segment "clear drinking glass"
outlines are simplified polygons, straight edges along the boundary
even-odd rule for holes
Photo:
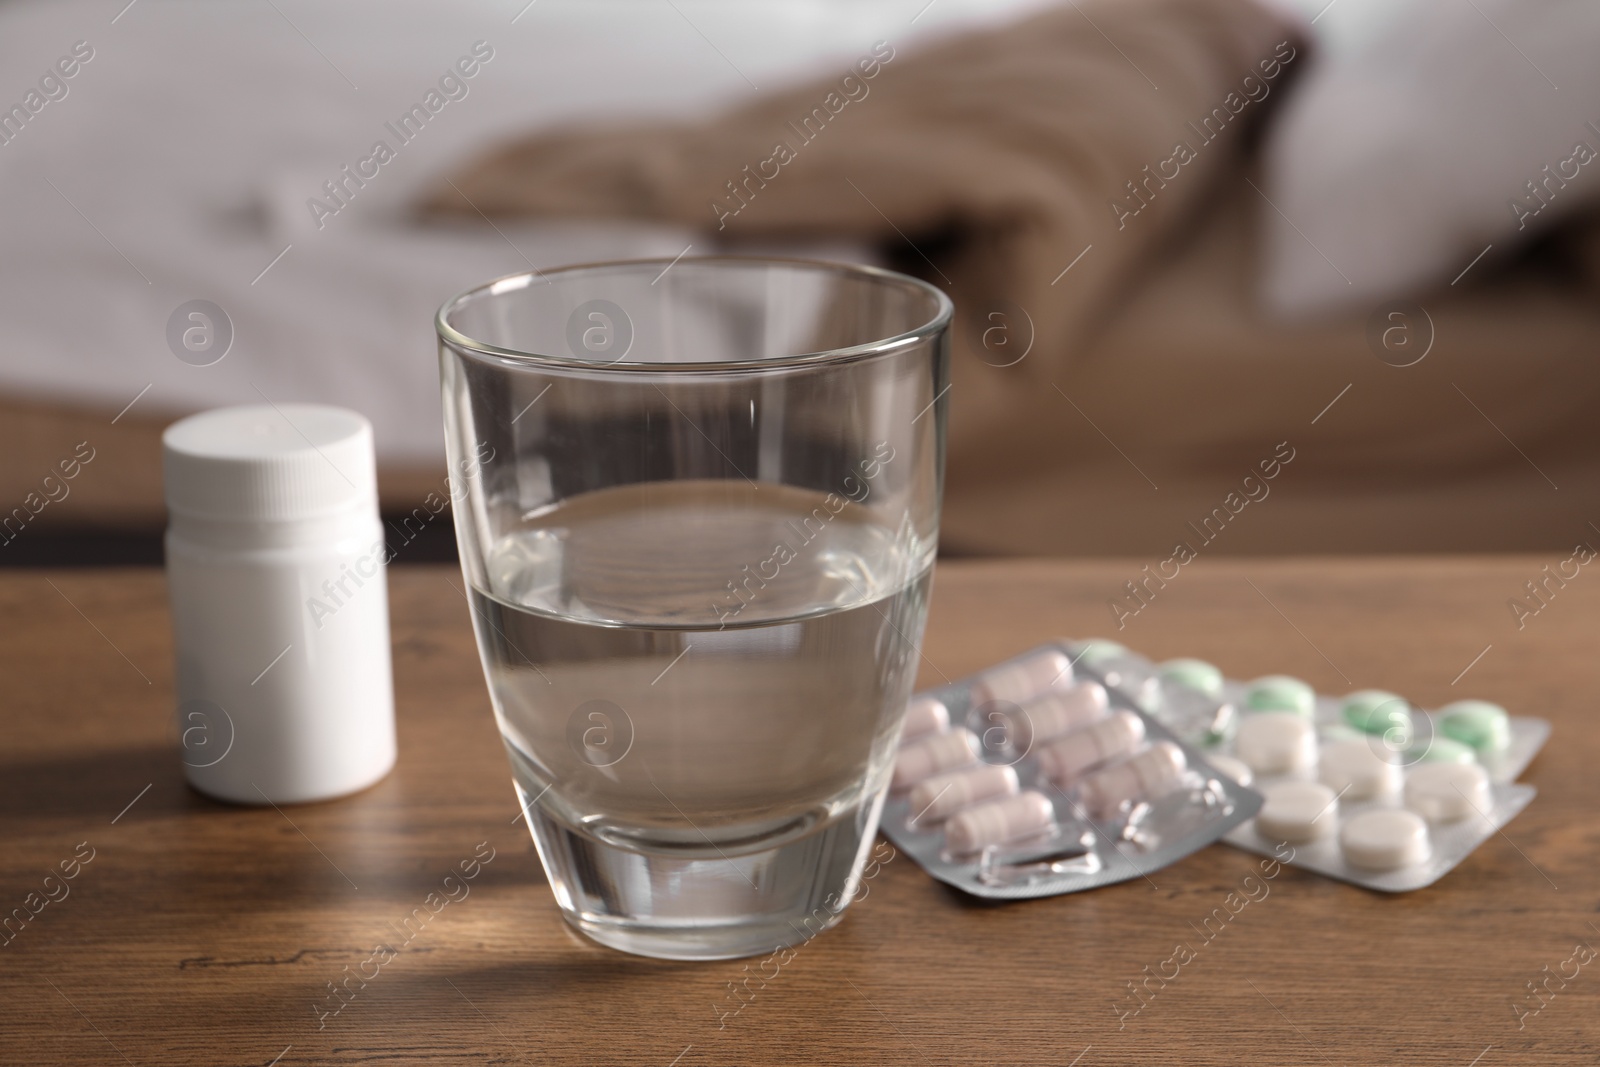
[[[837,921],[858,890],[919,656],[937,540],[948,376],[949,299],[926,283],[878,269],[799,261],[711,258],[608,263],[506,277],[455,298],[438,312],[443,404],[461,559],[487,682],[526,818],[564,917],[593,939],[631,953],[685,959],[748,956],[805,940]]]

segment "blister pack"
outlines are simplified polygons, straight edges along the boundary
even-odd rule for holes
[[[1281,858],[1285,842],[1294,849],[1292,864],[1378,891],[1403,892],[1431,885],[1516,816],[1536,795],[1535,787],[1514,782],[1550,736],[1547,720],[1508,716],[1503,707],[1467,699],[1430,712],[1386,691],[1362,690],[1338,698],[1319,694],[1299,679],[1277,674],[1245,682],[1226,679],[1214,665],[1189,658],[1156,664],[1111,641],[1069,643],[1080,676],[1091,677],[1196,745],[1215,769],[1260,791],[1264,802],[1259,814],[1226,833],[1224,840],[1245,850]]]
[[[1210,767],[1201,753],[1120,691],[1075,673],[1066,644],[1045,645],[971,677],[912,698],[880,826],[893,843],[938,879],[974,895],[998,899],[1022,899],[1079,891],[1147,875],[1209,844],[1257,813],[1262,800],[1254,791]]]

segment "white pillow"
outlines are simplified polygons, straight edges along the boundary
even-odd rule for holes
[[[1289,316],[1365,306],[1432,286],[1449,286],[1492,245],[1489,261],[1600,197],[1600,5],[1594,0],[1389,0],[1382,16],[1366,22],[1367,34],[1342,32],[1308,64],[1268,131],[1265,150],[1262,298],[1270,310]],[[1345,7],[1343,28],[1362,23],[1364,0],[1336,0],[1328,19]]]

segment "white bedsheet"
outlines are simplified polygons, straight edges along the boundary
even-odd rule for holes
[[[711,251],[696,234],[636,225],[558,225],[423,230],[405,222],[399,210],[428,179],[498,137],[544,125],[644,114],[700,116],[781,84],[843,67],[881,38],[900,45],[1043,6],[1040,0],[807,0],[511,0],[466,2],[267,0],[88,0],[0,3],[0,109],[23,103],[78,41],[87,41],[94,58],[45,87],[53,96],[0,149],[0,388],[5,394],[86,402],[115,412],[139,396],[135,411],[179,413],[230,403],[317,401],[346,405],[369,415],[383,462],[428,462],[442,453],[432,315],[447,296],[499,274],[601,258]],[[305,202],[382,140],[400,143],[385,127],[417,103],[480,40],[494,55],[337,213],[318,228]],[[165,326],[175,308],[192,299],[211,300],[230,316],[235,338],[227,357],[210,366],[190,366],[169,351]]]

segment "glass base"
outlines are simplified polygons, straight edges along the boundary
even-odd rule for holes
[[[703,840],[700,848],[650,851],[601,840],[552,817],[531,800],[535,797],[518,781],[518,794],[564,919],[599,944],[633,954],[673,960],[716,960],[761,955],[806,941],[839,922],[855,893],[883,804],[882,790],[854,807],[800,833],[775,834],[772,845],[746,841],[736,849]]]

